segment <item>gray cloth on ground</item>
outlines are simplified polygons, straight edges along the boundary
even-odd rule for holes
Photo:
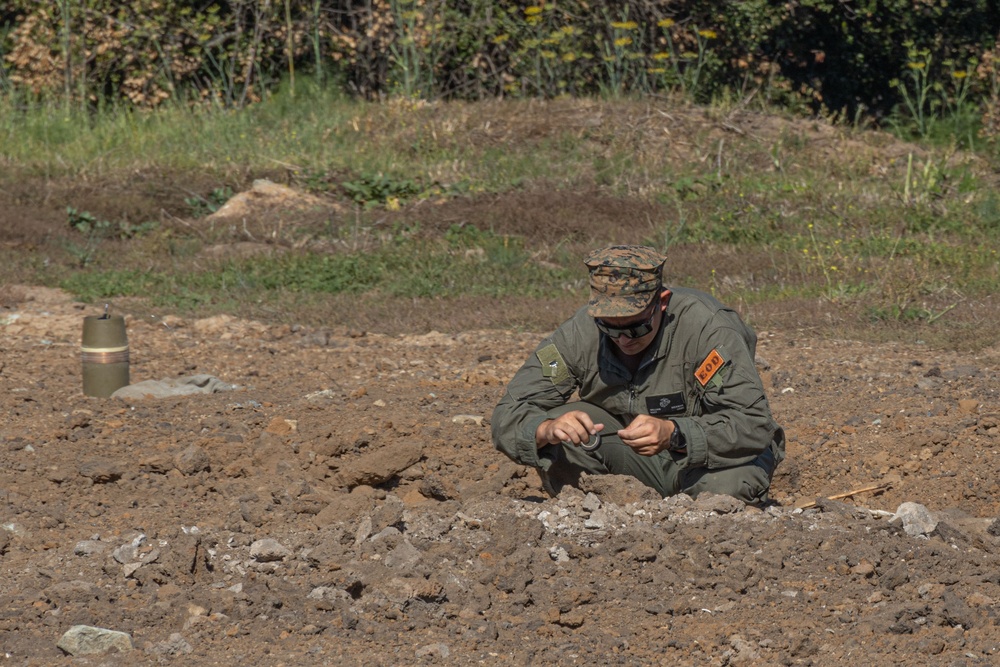
[[[173,378],[165,378],[158,380],[148,380],[128,385],[117,390],[111,395],[112,398],[135,399],[176,397],[189,395],[214,393],[236,389],[237,385],[226,383],[213,376],[205,374]]]

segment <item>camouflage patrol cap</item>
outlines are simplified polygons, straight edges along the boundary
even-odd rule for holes
[[[651,247],[633,245],[617,245],[598,250],[590,254],[584,261],[589,270],[591,293],[588,312],[592,317],[630,317],[643,312],[649,305],[657,293],[662,281],[662,268],[666,258]]]

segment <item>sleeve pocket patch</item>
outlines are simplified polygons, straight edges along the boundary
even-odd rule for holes
[[[713,349],[698,368],[695,370],[695,377],[702,387],[706,387],[726,362],[717,349]]]
[[[541,371],[543,376],[549,378],[553,384],[561,384],[570,378],[569,368],[558,350],[554,344],[549,344],[536,352],[536,355],[541,365]]]

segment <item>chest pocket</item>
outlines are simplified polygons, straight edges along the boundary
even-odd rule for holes
[[[652,416],[663,418],[688,416],[692,415],[692,409],[694,396],[692,392],[693,378],[691,364],[679,363],[660,363],[654,367],[651,374],[640,378],[639,391],[641,395],[641,402],[634,408]]]
[[[646,410],[649,415],[658,417],[677,416],[685,416],[689,402],[683,391],[661,395],[649,396],[645,398]]]

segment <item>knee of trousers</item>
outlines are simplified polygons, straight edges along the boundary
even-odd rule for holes
[[[702,468],[686,471],[681,482],[681,491],[695,498],[699,493],[707,492],[732,496],[749,504],[757,504],[767,500],[771,479],[771,472],[752,461],[750,464],[715,470]]]

